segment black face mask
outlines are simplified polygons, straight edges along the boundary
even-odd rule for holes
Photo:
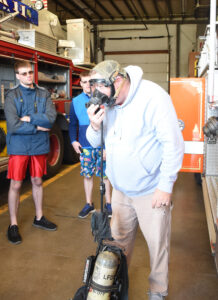
[[[97,89],[96,88],[92,94],[91,92],[91,97],[89,102],[85,104],[87,109],[91,104],[98,105],[106,104],[107,106],[112,107],[114,104],[116,100],[113,96],[114,96],[115,92],[114,85],[110,85],[111,91],[111,96],[109,97],[105,94],[101,92]]]

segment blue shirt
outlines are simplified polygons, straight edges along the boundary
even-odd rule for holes
[[[90,123],[89,118],[87,113],[87,109],[85,106],[86,103],[89,102],[90,98],[88,95],[83,92],[81,94],[74,98],[73,99],[70,108],[70,113],[69,118],[70,116],[69,132],[71,143],[71,144],[75,141],[79,141],[79,142],[82,146],[83,147],[92,147],[86,138],[86,130]]]

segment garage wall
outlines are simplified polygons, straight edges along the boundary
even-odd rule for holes
[[[197,33],[197,25],[183,25],[181,26],[180,37],[180,77],[187,77],[188,75],[188,56],[189,54],[192,50],[197,51],[197,39],[196,41]]]
[[[98,63],[104,59],[113,59],[119,61],[124,67],[130,64],[139,65],[143,70],[145,79],[151,80],[162,86],[168,92],[168,87],[169,77],[176,77],[176,69],[177,53],[179,54],[179,60],[180,64],[179,68],[180,72],[180,77],[184,77],[188,76],[188,54],[195,48],[196,42],[196,35],[197,25],[180,25],[180,51],[177,52],[176,45],[176,25],[168,25],[168,27],[170,38],[170,53],[162,53],[160,52],[169,50],[168,45],[168,33],[166,25],[147,25],[147,31],[145,28],[143,25],[102,25],[98,26],[99,47],[98,54]],[[104,49],[100,49],[100,40],[104,42]],[[126,54],[118,54],[117,51],[126,51]],[[136,53],[127,53],[131,51],[136,51]],[[152,53],[146,53],[149,51],[155,51]],[[158,51],[161,53],[153,53]]]

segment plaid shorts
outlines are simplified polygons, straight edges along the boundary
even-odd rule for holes
[[[87,178],[91,178],[94,174],[94,172],[97,177],[101,177],[101,149],[99,148],[83,148],[83,151],[80,155],[81,169],[80,174],[81,176],[85,176]],[[104,159],[103,164],[103,178],[106,179],[107,177],[105,173],[106,166],[106,162]]]

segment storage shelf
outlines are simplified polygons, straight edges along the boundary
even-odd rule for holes
[[[65,84],[67,82],[65,81],[53,79],[42,79],[38,78],[38,82],[53,83],[61,84]]]
[[[66,77],[62,75],[58,74],[53,75],[51,74],[47,74],[41,71],[39,71],[38,74],[38,81],[40,82],[61,84],[66,84]]]
[[[82,90],[82,87],[74,86],[71,87],[74,89]]]
[[[57,98],[52,98],[51,96],[51,99],[53,102],[58,101],[58,102],[63,101],[67,102],[65,101],[70,101],[73,99],[68,98],[64,97],[66,98],[59,98],[61,97]]]

